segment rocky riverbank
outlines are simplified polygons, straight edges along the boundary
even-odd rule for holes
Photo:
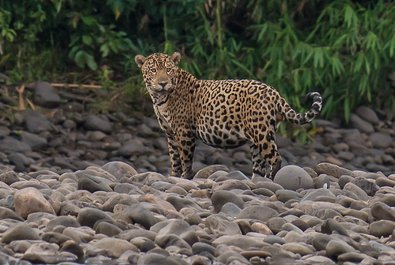
[[[317,120],[317,132],[312,142],[305,144],[295,143],[280,137],[278,141],[286,165],[273,180],[257,177],[251,178],[248,146],[232,150],[219,150],[198,144],[195,159],[196,176],[190,180],[166,176],[168,165],[166,141],[154,118],[141,115],[130,116],[120,112],[93,115],[87,104],[90,94],[71,95],[67,92],[55,90],[45,83],[32,85],[29,96],[36,110],[14,111],[18,100],[13,94],[0,98],[2,114],[0,120],[0,239],[0,264],[29,264],[33,263],[56,264],[334,264],[395,264],[395,160],[395,122],[392,114],[361,107],[351,116],[351,126],[345,127],[338,121]]]

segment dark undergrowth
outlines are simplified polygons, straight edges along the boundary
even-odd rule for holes
[[[18,1],[0,0],[0,71],[8,76],[7,83],[12,84],[37,80],[46,80],[68,83],[98,83],[108,90],[123,90],[128,97],[138,97],[143,94],[141,77],[133,61],[134,56],[139,53],[146,55],[158,51],[170,53],[177,50],[184,54],[181,66],[201,78],[248,78],[261,80],[277,88],[297,110],[303,110],[303,97],[309,90],[322,92],[325,102],[323,112],[324,116],[340,115],[347,120],[354,107],[363,104],[394,109],[395,95],[387,78],[390,73],[395,71],[394,61],[395,53],[395,3],[390,0],[369,1],[271,0],[267,1],[251,0],[172,0],[168,1],[108,0],[99,5],[97,1],[57,0],[46,1],[32,0],[21,5]],[[140,107],[135,99],[135,108]]]

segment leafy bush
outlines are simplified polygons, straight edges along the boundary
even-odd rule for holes
[[[147,54],[158,51],[171,52],[178,50],[185,54],[181,66],[201,78],[252,78],[261,80],[276,87],[297,108],[301,108],[300,96],[312,90],[319,90],[324,96],[325,102],[323,111],[325,115],[342,114],[347,120],[352,109],[359,104],[394,105],[394,93],[386,79],[389,73],[394,70],[395,44],[395,4],[390,0],[366,0],[362,1],[276,0],[261,1],[257,0],[172,0],[160,2],[153,0],[108,0],[99,5],[97,1],[57,0],[46,1],[31,0],[21,5],[14,1],[0,0],[0,71],[9,73],[15,79],[37,79],[49,78],[80,69],[102,73],[103,69],[110,69],[114,79],[124,79],[132,74],[133,80],[140,75],[132,60],[136,53]]]

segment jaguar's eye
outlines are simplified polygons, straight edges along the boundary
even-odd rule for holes
[[[156,73],[156,69],[154,68],[152,68],[151,71],[152,73]]]
[[[167,74],[168,74],[172,73],[172,69],[171,68],[167,68],[166,70]]]

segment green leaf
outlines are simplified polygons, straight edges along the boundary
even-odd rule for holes
[[[250,69],[249,69],[244,65],[237,60],[235,59],[231,61],[233,62],[232,63],[242,70],[249,76],[253,76],[253,75]]]
[[[354,66],[353,73],[359,73],[361,71],[364,61],[364,55],[362,53],[358,53],[356,58]]]
[[[344,67],[342,63],[339,58],[334,56],[334,57],[331,58],[332,74],[335,76],[340,76],[344,71]]]
[[[344,114],[346,122],[348,123],[350,119],[351,114],[350,101],[349,97],[347,96],[346,96],[343,101],[344,105]]]
[[[347,4],[346,5],[344,9],[344,21],[345,21],[348,28],[355,27],[357,26],[358,20],[357,16],[355,12],[351,6]]]
[[[89,35],[83,35],[82,37],[82,41],[85,45],[90,46],[93,42],[93,40],[91,36]]]
[[[56,13],[60,13],[62,6],[63,0],[51,0],[51,1],[55,7]]]
[[[323,56],[323,52],[321,48],[315,48],[314,51],[314,58],[313,56],[314,62],[314,67],[318,67],[322,68],[324,63]]]
[[[86,63],[90,69],[94,71],[97,70],[97,63],[95,61],[94,57],[92,55],[86,54]]]
[[[105,43],[101,45],[100,48],[101,53],[103,57],[107,57],[110,51],[109,45],[106,43]]]
[[[82,68],[84,67],[86,58],[86,52],[82,50],[79,50],[75,53],[74,60],[79,67]]]
[[[84,24],[88,26],[92,26],[97,24],[97,23],[96,19],[92,16],[81,16],[81,19]]]

